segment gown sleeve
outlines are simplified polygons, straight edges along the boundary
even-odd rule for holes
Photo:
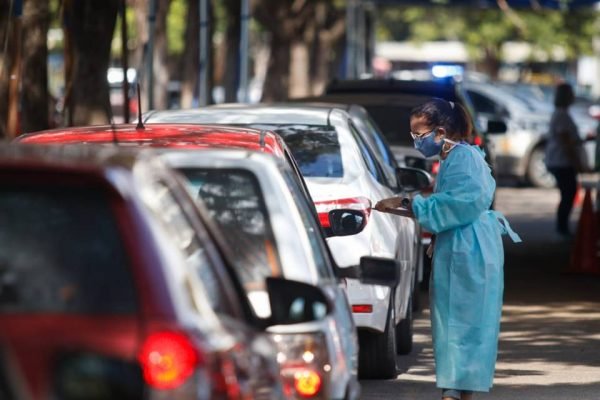
[[[425,199],[421,194],[414,197],[412,204],[413,211],[419,223],[427,230],[436,234],[461,226],[469,224],[477,220],[482,213],[488,210],[492,202],[495,184],[488,167],[481,157],[468,149],[454,150],[452,156],[446,161],[447,165],[438,177],[438,191]]]

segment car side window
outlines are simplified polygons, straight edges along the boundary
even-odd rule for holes
[[[471,99],[476,112],[479,113],[490,114],[494,115],[498,113],[498,105],[488,97],[481,94],[475,91],[467,90],[467,92]]]
[[[297,181],[290,171],[284,171],[283,175],[287,186],[298,207],[304,227],[307,233],[313,256],[318,272],[320,279],[333,280],[335,277],[331,265],[328,261],[328,255],[323,247],[325,245],[321,229],[316,223],[314,216],[314,212],[311,212],[310,207],[315,207],[308,203],[308,199],[304,195],[301,190]]]
[[[376,160],[374,156],[371,152],[367,145],[353,124],[349,122],[349,126],[353,137],[358,145],[362,157],[370,173],[376,180],[382,184],[386,185],[388,184],[385,179],[377,164]]]
[[[220,278],[193,226],[166,182],[155,181],[154,188],[153,210],[167,231],[169,237],[175,246],[184,253],[186,264],[190,271],[196,273],[202,283],[207,298],[214,312],[234,315],[225,292]]]

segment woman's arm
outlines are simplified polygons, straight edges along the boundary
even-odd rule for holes
[[[470,150],[457,148],[452,159],[446,161],[447,165],[443,173],[438,176],[438,187],[439,191],[426,198],[419,195],[412,200],[412,209],[418,222],[426,229],[435,234],[474,222],[490,207],[495,189],[495,183],[487,166],[482,159],[476,159],[480,155],[475,154]]]

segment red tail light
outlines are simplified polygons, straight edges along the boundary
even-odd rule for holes
[[[478,145],[476,146],[481,146],[483,143],[483,141],[481,137],[479,136],[475,136],[473,140],[473,144]]]
[[[352,198],[347,198],[332,200],[315,202],[315,206],[319,216],[319,220],[323,228],[330,228],[329,215],[329,211],[337,209],[350,209],[363,211],[367,219],[371,212],[371,202],[368,198],[362,197],[354,197]]]
[[[439,172],[440,166],[440,162],[438,161],[434,161],[436,162],[433,162],[431,171],[433,175],[437,175]]]
[[[294,386],[298,394],[303,397],[307,398],[312,397],[318,394],[321,388],[322,383],[321,378],[317,372],[310,370],[305,370],[299,371],[294,375]]]
[[[157,389],[174,389],[181,385],[188,378],[193,374],[197,366],[200,362],[200,355],[188,337],[181,333],[164,331],[152,334],[146,340],[143,345],[139,354],[138,359],[142,367],[144,378],[147,384]]]
[[[373,306],[369,304],[361,304],[357,305],[352,305],[352,312],[355,313],[372,313],[373,309]]]

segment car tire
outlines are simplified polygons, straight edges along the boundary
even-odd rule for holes
[[[547,170],[544,162],[545,154],[545,146],[538,146],[531,152],[527,166],[526,175],[527,182],[534,187],[545,188],[554,188],[556,184],[554,176]]]
[[[364,331],[359,331],[359,377],[362,379],[391,379],[396,378],[397,374],[396,355],[396,350],[393,303],[391,303],[389,309],[384,333]]]
[[[407,313],[405,318],[397,325],[395,330],[396,338],[396,346],[397,354],[401,355],[405,355],[409,354],[412,350],[413,342],[413,323],[412,302],[413,300],[411,295],[407,309]]]

